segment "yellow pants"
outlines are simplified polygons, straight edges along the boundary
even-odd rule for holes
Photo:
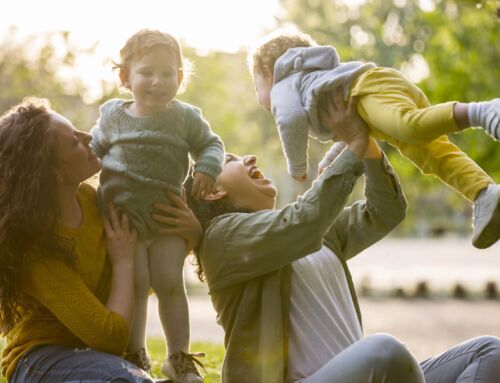
[[[389,68],[375,68],[366,72],[354,81],[351,87],[351,96],[358,96],[358,112],[370,127],[373,136],[386,141],[398,148],[403,155],[413,161],[424,174],[434,174],[470,201],[474,201],[478,193],[489,184],[494,182],[478,165],[456,146],[448,140],[447,134],[459,131],[453,116],[453,102],[431,106],[423,92],[396,70]]]

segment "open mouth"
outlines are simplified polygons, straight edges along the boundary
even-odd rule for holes
[[[250,178],[259,180],[264,179],[264,175],[260,169],[255,166],[254,166],[250,168],[249,173]]]

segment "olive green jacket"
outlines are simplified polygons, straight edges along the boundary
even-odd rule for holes
[[[299,197],[297,201],[279,210],[266,210],[253,213],[232,213],[219,216],[210,222],[199,250],[201,264],[206,277],[213,305],[217,313],[218,323],[224,328],[226,353],[222,373],[222,383],[283,383],[286,375],[291,269],[291,263],[320,249],[323,244],[329,247],[342,262],[356,309],[361,320],[356,296],[346,261],[384,237],[402,221],[406,212],[406,201],[396,176],[386,159],[360,161],[350,150],[345,150],[303,196]],[[365,201],[358,201],[349,207],[345,206],[356,180],[366,172]]]

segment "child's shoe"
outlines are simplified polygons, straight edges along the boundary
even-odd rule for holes
[[[145,348],[141,348],[135,352],[131,353],[126,352],[123,356],[123,358],[145,371],[149,374],[151,369],[150,362],[150,358]]]
[[[161,369],[162,373],[171,379],[175,383],[202,383],[203,381],[197,369],[195,364],[199,365],[206,372],[201,362],[196,357],[204,357],[205,353],[185,353],[180,351],[171,355],[164,361]]]
[[[500,237],[500,185],[496,184],[490,184],[487,188],[483,189],[479,194],[474,203],[473,220],[473,234],[472,243],[477,248],[483,249],[492,246]]]
[[[500,140],[500,98],[485,102],[469,103],[468,108],[468,115],[470,126],[482,126],[486,132],[496,140]]]

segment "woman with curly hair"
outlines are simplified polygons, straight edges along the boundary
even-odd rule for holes
[[[89,381],[152,382],[151,378],[133,365],[118,357],[124,352],[128,342],[133,303],[133,260],[137,237],[136,231],[129,226],[127,215],[119,215],[112,205],[110,220],[103,220],[97,208],[95,190],[86,180],[100,170],[100,162],[89,145],[92,136],[75,128],[67,119],[53,111],[46,100],[31,98],[14,107],[0,118],[0,334],[6,338],[1,361],[2,372],[10,382],[46,382]]]

